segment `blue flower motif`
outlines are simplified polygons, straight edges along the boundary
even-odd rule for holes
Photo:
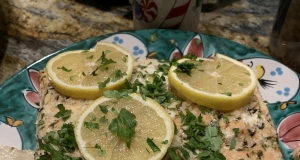
[[[121,44],[125,41],[117,36],[116,35],[113,39],[113,42],[111,43],[116,44]]]
[[[143,54],[144,52],[144,50],[140,49],[139,46],[134,46],[133,49],[133,53],[132,54],[136,56],[140,54]]]
[[[284,90],[285,92],[289,92],[290,90],[290,88],[289,87],[285,87]]]
[[[283,72],[281,68],[279,67],[278,67],[274,70],[276,71],[271,71],[270,74],[271,76],[275,76],[276,74],[281,75],[283,74]]]
[[[279,95],[282,95],[282,91],[280,90],[279,89],[276,93]]]
[[[276,74],[276,72],[274,71],[272,71],[270,72],[271,76],[275,76]]]
[[[282,95],[286,96],[286,97],[290,95],[289,91],[290,93],[290,88],[288,87],[286,87],[282,90],[284,91],[279,90],[276,92],[278,95]]]

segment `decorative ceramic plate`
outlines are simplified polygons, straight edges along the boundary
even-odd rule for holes
[[[221,53],[243,62],[253,69],[256,73],[258,77],[258,87],[264,100],[267,104],[269,110],[274,124],[277,129],[279,141],[285,159],[289,159],[291,153],[296,146],[300,141],[300,112],[299,75],[287,67],[264,54],[248,47],[222,38],[191,32],[180,31],[176,30],[141,30],[137,31],[129,31],[114,33],[92,38],[76,43],[49,55],[30,65],[17,73],[0,86],[0,145],[12,146],[18,149],[30,149],[35,150],[36,144],[36,137],[35,139],[36,128],[35,124],[39,107],[39,98],[38,93],[39,89],[38,76],[38,71],[44,68],[48,60],[52,57],[62,52],[72,50],[80,49],[84,50],[93,48],[98,41],[102,41],[111,42],[122,46],[132,53],[135,58],[144,58],[149,57],[153,58],[170,60],[175,57],[181,57],[189,52],[193,52],[199,57],[212,57],[217,53]]]

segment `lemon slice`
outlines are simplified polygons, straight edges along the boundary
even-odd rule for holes
[[[193,59],[182,59],[178,61],[178,64],[189,63],[195,64],[195,68],[191,69],[190,75],[181,71],[181,70],[178,66],[174,65],[171,67],[168,73],[170,83],[174,88],[186,98],[200,105],[219,110],[232,110],[240,108],[249,103],[251,97],[256,87],[257,83],[257,79],[254,72],[247,66],[240,62],[221,54],[216,54],[215,59],[210,59],[200,58],[192,60]]]
[[[138,94],[133,93],[129,95],[133,98],[122,98],[118,99],[114,98],[101,97],[97,99],[88,107],[83,111],[75,125],[75,134],[77,143],[80,151],[84,158],[90,160],[96,159],[115,160],[134,160],[161,159],[165,154],[172,141],[174,132],[174,127],[173,122],[166,110],[155,101],[149,98],[145,100]],[[127,146],[127,144],[124,139],[119,137],[114,133],[109,130],[109,126],[113,119],[117,117],[115,112],[119,112],[123,108],[132,113],[136,116],[136,121],[135,134],[131,137],[130,150]],[[154,152],[147,142],[148,137],[161,150]],[[99,123],[99,129],[88,127],[87,123]],[[106,107],[107,113],[102,107]]]
[[[134,60],[131,54],[125,49],[120,46],[110,43],[102,42],[98,42],[95,49],[87,50],[77,50],[65,52],[58,55],[49,60],[46,66],[46,70],[50,79],[52,86],[58,91],[63,94],[74,98],[89,99],[95,99],[101,96],[104,91],[110,89],[119,89],[124,87],[124,83],[125,79],[130,79],[132,74]]]

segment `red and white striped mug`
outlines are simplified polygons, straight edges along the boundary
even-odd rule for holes
[[[201,4],[201,0],[129,0],[133,7],[133,20],[135,29],[147,29],[156,28],[175,29],[193,31],[197,31],[198,25],[200,20]]]

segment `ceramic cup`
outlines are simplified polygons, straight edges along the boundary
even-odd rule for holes
[[[196,32],[197,30],[200,19],[201,5],[201,0],[129,0],[133,7],[133,16],[134,28],[138,30],[141,29],[164,28],[165,29],[176,29],[183,30],[192,31]]]

